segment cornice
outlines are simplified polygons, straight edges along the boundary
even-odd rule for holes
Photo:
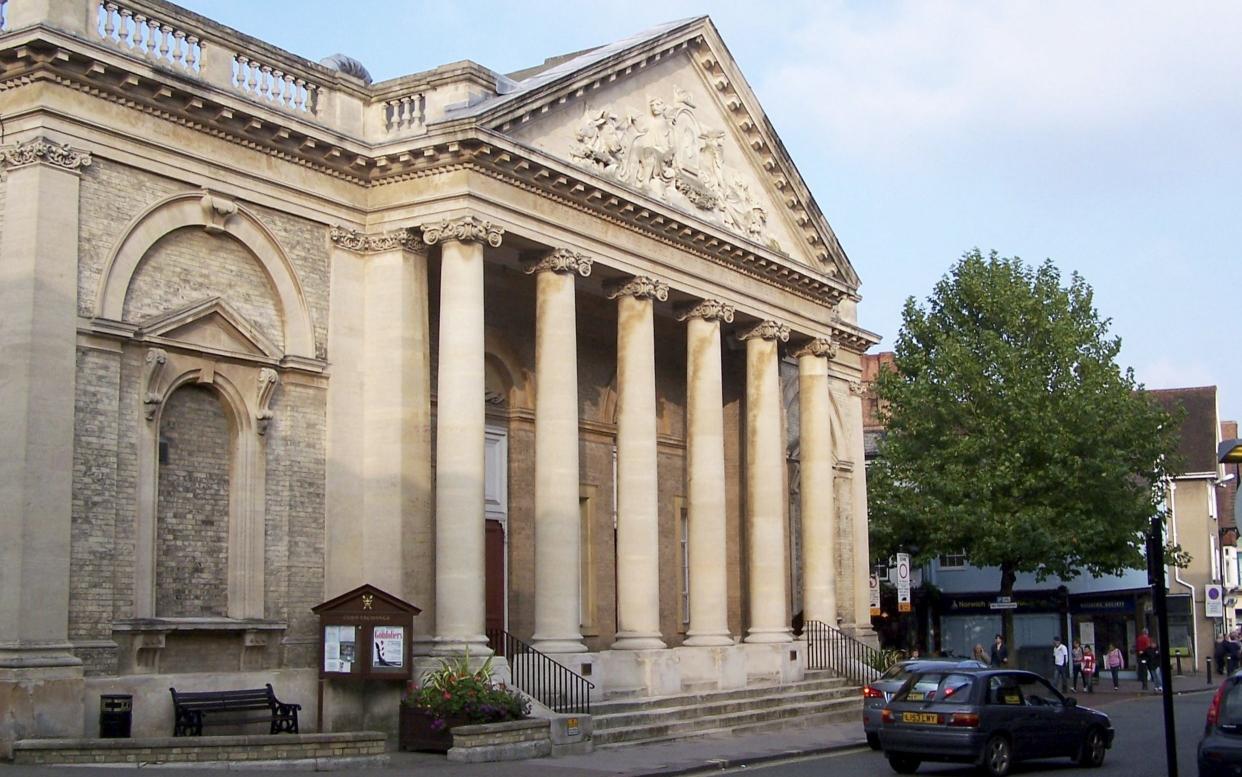
[[[442,221],[438,223],[422,226],[423,240],[429,246],[446,241],[469,242],[484,242],[496,249],[502,244],[504,230],[499,226],[471,215]]]
[[[662,301],[667,301],[670,286],[665,282],[646,276],[635,276],[631,278],[614,281],[605,284],[605,294],[610,299],[617,299],[623,297],[632,297],[642,300],[650,299]]]
[[[525,273],[532,274],[547,271],[564,274],[572,274],[576,273],[584,277],[589,276],[592,269],[593,260],[585,255],[567,248],[558,248],[528,263],[525,267]]]
[[[360,253],[373,253],[401,249],[419,253],[426,252],[427,246],[421,236],[412,229],[405,228],[372,235],[339,226],[333,226],[330,230],[330,238],[334,244],[344,249]]]
[[[90,152],[72,149],[67,143],[59,144],[42,137],[41,137],[0,150],[0,164],[8,168],[15,168],[37,163],[40,163],[73,171],[90,166],[92,161]]]
[[[680,308],[677,312],[676,317],[679,322],[694,318],[702,319],[708,321],[718,321],[730,324],[734,319],[735,309],[733,305],[715,299],[706,299]]]
[[[764,320],[753,327],[738,334],[738,339],[743,341],[753,339],[759,339],[773,341],[787,342],[791,332],[790,327],[774,320]]]

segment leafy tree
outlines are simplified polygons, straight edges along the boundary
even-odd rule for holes
[[[1121,345],[1093,307],[1092,289],[1075,273],[1066,287],[1051,261],[1036,267],[976,250],[966,254],[935,287],[924,308],[907,299],[892,368],[881,372],[876,388],[887,433],[868,475],[872,546],[880,559],[904,547],[921,560],[964,550],[973,565],[1000,567],[999,594],[1011,595],[1018,572],[1069,579],[1086,572],[1099,576],[1144,567],[1144,534],[1164,503],[1166,477],[1175,470],[1176,422],[1115,361]],[[1012,614],[1004,612],[1006,643],[1012,644]]]

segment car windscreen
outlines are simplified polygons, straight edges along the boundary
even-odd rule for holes
[[[972,686],[975,678],[965,674],[949,672],[926,672],[913,675],[894,697],[894,701],[950,703],[968,703]]]
[[[879,679],[884,681],[891,680],[898,680],[906,678],[909,674],[908,668],[900,664],[895,664],[884,671]]]

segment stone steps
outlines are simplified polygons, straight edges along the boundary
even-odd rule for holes
[[[601,747],[661,742],[742,732],[752,733],[820,723],[856,720],[860,721],[862,702],[858,689],[847,685],[838,678],[818,678],[782,686],[764,686],[756,688],[655,698],[644,700],[606,701],[593,708],[593,735],[596,746]]]

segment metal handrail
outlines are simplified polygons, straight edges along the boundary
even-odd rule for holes
[[[805,623],[803,632],[807,641],[807,668],[812,670],[821,669],[831,670],[856,685],[864,685],[879,677],[883,653],[834,627],[820,621],[810,620]]]
[[[496,655],[504,656],[508,660],[514,685],[543,705],[557,713],[574,714],[589,714],[591,690],[596,686],[584,677],[501,629],[488,629],[486,633],[490,646]]]

